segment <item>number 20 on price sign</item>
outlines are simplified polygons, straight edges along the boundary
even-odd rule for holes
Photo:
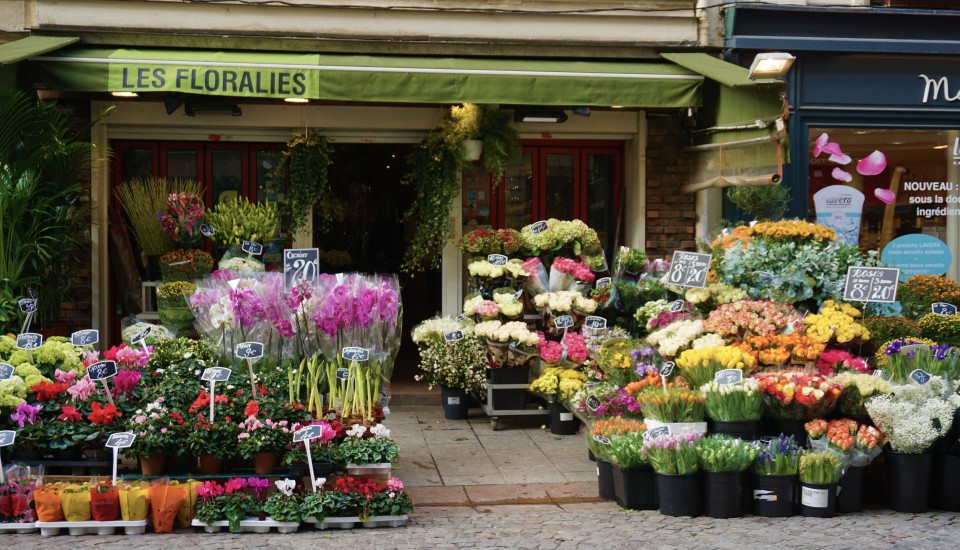
[[[845,279],[843,299],[848,301],[893,303],[896,299],[900,270],[896,268],[863,267],[850,266]]]

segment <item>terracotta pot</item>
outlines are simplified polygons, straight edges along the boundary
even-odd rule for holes
[[[199,465],[201,473],[207,475],[213,475],[221,473],[223,463],[222,459],[209,454],[199,456]]]
[[[275,471],[276,465],[276,452],[259,452],[254,454],[253,459],[255,473],[259,475],[266,475],[271,474]]]
[[[142,457],[140,460],[142,475],[147,476],[152,476],[164,474],[164,468],[165,456],[161,455],[156,456]]]

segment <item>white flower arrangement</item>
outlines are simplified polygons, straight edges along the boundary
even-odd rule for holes
[[[554,313],[564,313],[576,309],[577,311],[589,314],[594,312],[597,306],[596,301],[586,297],[577,291],[560,291],[558,292],[548,292],[539,294],[534,297],[535,306],[539,309],[548,309]]]
[[[468,319],[459,322],[449,316],[429,319],[417,325],[411,332],[411,337],[413,342],[418,345],[425,344],[429,342],[439,342],[444,340],[444,334],[452,331],[461,330],[465,336],[473,335],[474,323]]]
[[[495,321],[488,321],[477,324],[474,330],[477,336],[490,342],[498,342],[502,343],[515,342],[521,345],[530,346],[536,346],[539,342],[539,338],[536,333],[530,331],[527,327],[526,323],[518,321],[503,323]]]
[[[960,405],[960,397],[953,392],[952,384],[935,375],[926,385],[912,384],[894,386],[893,393],[876,396],[866,402],[865,406],[869,415],[877,427],[886,435],[893,450],[904,453],[919,454],[929,449],[938,438],[950,430],[955,412]]]
[[[225,260],[221,260],[218,265],[219,269],[241,273],[248,272],[256,273],[265,271],[264,264],[257,260],[240,256],[236,256]]]
[[[723,337],[715,333],[708,333],[699,337],[692,342],[691,347],[693,349],[697,349],[718,347],[722,347],[726,345],[726,343]]]
[[[669,357],[673,357],[691,345],[691,343],[703,333],[703,324],[702,320],[692,320],[688,319],[675,322],[651,334],[647,337],[647,341],[651,346],[655,347],[661,356]]]
[[[142,322],[137,322],[123,329],[121,334],[124,342],[130,344],[130,339],[138,333],[148,327],[153,328],[146,339],[146,344],[151,345],[154,343],[172,340],[175,336],[165,326]]]
[[[469,275],[473,277],[494,278],[501,278],[507,273],[508,269],[506,265],[502,266],[494,265],[484,259],[478,259],[468,263],[468,269]]]
[[[476,325],[474,334],[453,342],[430,340],[428,345],[420,347],[420,373],[415,376],[415,380],[428,382],[428,389],[438,386],[479,392],[485,390],[486,369],[489,365],[483,345],[477,337],[482,325],[493,323],[500,325],[499,320]]]

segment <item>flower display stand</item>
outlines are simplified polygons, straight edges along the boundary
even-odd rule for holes
[[[0,523],[0,533],[23,534],[29,534],[37,531],[37,527],[35,522],[31,522],[27,523]]]
[[[498,409],[494,407],[494,391],[499,390],[522,390],[526,391],[529,387],[529,383],[503,384],[496,384],[488,382],[486,400],[477,399],[484,412],[490,419],[491,427],[494,431],[498,431],[503,427],[501,417],[532,416],[549,416],[549,410],[545,408],[503,409]]]
[[[288,534],[296,532],[300,525],[300,522],[281,522],[275,521],[268,517],[263,520],[251,517],[240,521],[240,532],[265,534],[270,532],[274,528],[279,534]],[[229,527],[229,522],[225,520],[217,521],[208,524],[201,522],[194,518],[190,525],[194,527],[201,527],[207,533],[216,533],[224,529]]]
[[[71,522],[67,521],[53,522],[35,522],[42,536],[57,536],[65,529],[69,535],[112,535],[120,533],[130,535],[142,534],[146,532],[147,519],[132,521],[91,521]]]

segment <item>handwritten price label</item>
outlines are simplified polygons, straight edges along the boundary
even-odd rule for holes
[[[23,333],[16,336],[16,344],[17,348],[25,350],[31,350],[39,348],[43,342],[43,335],[36,333]]]
[[[11,378],[15,371],[15,369],[12,365],[4,363],[0,363],[0,381],[7,380]]]
[[[206,381],[223,382],[228,381],[231,376],[232,372],[230,369],[223,367],[212,367],[204,369],[204,370],[201,376],[201,380]]]
[[[241,248],[242,251],[247,253],[251,255],[261,255],[263,251],[263,247],[260,243],[249,241],[243,241]]]
[[[670,430],[669,426],[657,426],[659,427],[652,428],[643,434],[643,439],[646,440],[663,436],[670,435]]]
[[[296,431],[293,436],[293,441],[294,443],[312,440],[321,437],[323,433],[322,427],[319,425],[310,425],[312,426],[307,426]]]
[[[931,305],[932,313],[939,315],[956,315],[959,309],[955,305],[943,302],[936,302]]]
[[[77,346],[93,345],[99,342],[99,331],[94,329],[83,330],[77,331],[71,334],[71,341],[72,345]]]
[[[845,281],[843,299],[849,301],[891,303],[895,301],[898,287],[900,270],[896,268],[849,267],[847,273]]]
[[[920,369],[916,369],[911,372],[909,376],[911,380],[912,380],[918,384],[921,385],[927,384],[931,378],[930,374]]]
[[[452,331],[444,332],[444,338],[446,342],[450,343],[458,341],[463,339],[465,334],[460,330],[456,330]]]
[[[214,227],[208,224],[202,224],[200,227],[200,231],[203,236],[210,237],[214,236],[217,233]]]
[[[4,430],[0,432],[0,447],[3,447],[11,445],[14,443],[17,432],[12,430]]]
[[[136,344],[141,342],[147,338],[151,333],[154,327],[148,326],[143,329],[135,334],[131,339],[131,344]]]
[[[675,369],[675,363],[671,361],[667,361],[661,366],[659,374],[664,377],[670,377],[673,373]]]
[[[35,299],[30,298],[26,298],[18,301],[18,305],[21,312],[26,313],[33,313],[37,311],[37,303]]]
[[[235,357],[242,359],[248,359],[255,360],[264,356],[264,345],[259,342],[244,342],[237,344],[235,351]]]
[[[559,329],[568,328],[574,326],[574,320],[572,316],[568,315],[563,315],[555,318],[554,323],[555,327]]]
[[[607,321],[604,317],[594,316],[589,316],[585,318],[584,324],[587,328],[596,329],[603,329],[607,327]]]
[[[136,438],[135,434],[131,432],[122,432],[118,433],[114,433],[109,436],[107,442],[105,443],[105,447],[110,448],[128,448],[132,446]]]
[[[116,375],[118,371],[116,361],[106,360],[105,361],[101,361],[92,365],[87,368],[87,373],[91,380],[96,380],[107,379]]]
[[[491,264],[497,266],[505,266],[508,260],[507,256],[500,254],[491,254],[487,256],[487,261]]]
[[[341,354],[343,359],[351,361],[367,361],[369,358],[369,350],[364,348],[356,347],[344,347]]]
[[[284,261],[284,277],[285,289],[289,291],[295,286],[301,284],[316,281],[319,275],[319,251],[316,247],[307,249],[285,249],[283,253]]]
[[[670,270],[667,276],[668,282],[675,285],[694,288],[704,288],[705,286],[710,264],[712,258],[710,254],[681,251],[675,251],[672,257],[671,266]]]
[[[743,378],[743,372],[739,369],[725,369],[715,373],[715,380],[718,384],[727,385],[736,384],[742,382]]]
[[[531,232],[534,234],[538,234],[543,232],[548,229],[548,225],[546,221],[541,220],[531,225]]]

